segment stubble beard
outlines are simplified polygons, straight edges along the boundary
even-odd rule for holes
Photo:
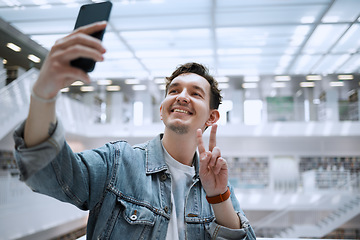
[[[169,129],[178,134],[187,134],[189,131],[189,127],[187,126],[180,126],[172,124],[169,127]]]

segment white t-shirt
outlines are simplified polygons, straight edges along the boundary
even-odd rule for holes
[[[171,176],[171,195],[172,209],[170,217],[170,220],[167,232],[166,239],[167,240],[181,239],[181,240],[185,239],[185,221],[184,217],[185,201],[186,196],[193,182],[192,179],[195,174],[195,170],[193,166],[184,165],[173,158],[169,154],[163,146],[165,160],[170,172]]]

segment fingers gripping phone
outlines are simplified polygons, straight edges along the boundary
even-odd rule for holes
[[[101,21],[108,21],[112,7],[112,3],[109,1],[105,2],[90,4],[82,5],[79,12],[74,29],[96,22]],[[86,72],[90,72],[94,70],[95,65],[95,61],[91,59],[87,58],[80,58],[73,60],[69,63],[73,66],[81,69]],[[103,30],[90,35],[102,41],[105,30]]]

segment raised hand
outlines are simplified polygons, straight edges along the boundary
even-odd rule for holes
[[[228,173],[228,168],[226,160],[222,158],[220,150],[216,145],[216,140],[217,124],[213,124],[211,129],[209,143],[209,149],[210,150],[206,151],[203,140],[202,135],[202,130],[200,129],[197,130],[197,143],[199,152],[200,164],[200,168],[199,173],[201,182],[206,194],[210,197],[222,194],[227,191]]]
[[[90,36],[90,34],[101,30],[106,27],[106,22],[99,22],[79,28],[67,36],[57,41],[49,53],[41,69],[38,80],[34,85],[33,89],[36,95],[44,99],[48,99],[53,98],[57,94],[59,90],[69,85],[75,81],[80,80],[89,83],[90,81],[88,74],[81,70],[70,65],[70,61],[81,57],[90,58],[96,61],[103,61],[103,55],[105,52],[100,40]]]

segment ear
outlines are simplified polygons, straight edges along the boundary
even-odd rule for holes
[[[219,119],[220,118],[220,114],[218,110],[216,109],[212,109],[210,113],[210,115],[208,119],[205,124],[206,127],[211,126],[216,123]]]
[[[162,115],[162,103],[160,106],[160,116],[161,120],[163,120]]]

